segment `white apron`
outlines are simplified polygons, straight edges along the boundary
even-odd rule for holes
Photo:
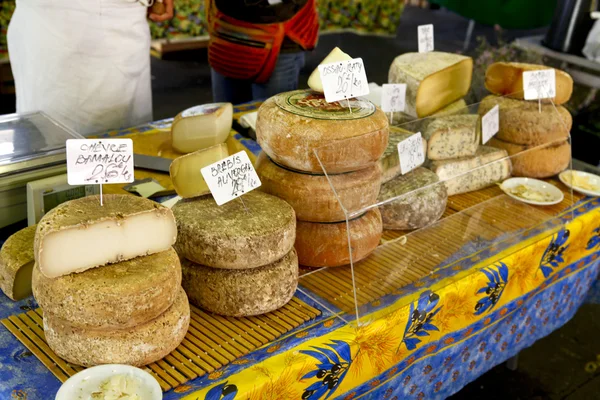
[[[8,29],[8,48],[16,88],[17,112],[42,111],[79,133],[85,135],[131,126],[152,121],[152,104],[150,62],[150,35],[146,17],[146,7],[136,0],[17,0],[17,5]]]

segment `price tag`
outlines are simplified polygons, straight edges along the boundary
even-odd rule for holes
[[[527,100],[531,100],[547,98],[554,98],[556,95],[556,74],[554,69],[547,69],[543,70],[527,71],[522,74],[523,81],[524,99]]]
[[[398,143],[398,149],[401,173],[403,175],[414,169],[418,166],[423,164],[425,160],[425,155],[423,151],[423,145],[421,133],[419,132],[414,134],[408,138]]]
[[[130,183],[134,181],[134,171],[133,144],[131,139],[68,139],[66,143],[68,185]]]
[[[341,100],[362,96],[369,94],[369,87],[365,69],[361,58],[319,65],[318,67],[324,91],[326,101],[330,103]]]
[[[418,52],[421,53],[430,52],[434,50],[434,28],[432,23],[427,25],[422,25],[418,26]]]
[[[220,206],[249,192],[261,186],[261,182],[255,170],[253,165],[245,151],[241,151],[235,154],[203,168],[200,171],[208,186],[216,202]]]
[[[481,121],[482,125],[482,144],[486,144],[499,130],[499,107],[500,106],[496,105],[483,116]]]
[[[403,112],[405,109],[406,84],[383,84],[382,87],[381,110],[385,112]]]

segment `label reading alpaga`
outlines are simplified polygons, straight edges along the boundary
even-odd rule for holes
[[[70,139],[66,141],[67,169],[68,185],[75,185],[130,183],[134,181],[134,171],[133,144],[131,139]]]
[[[261,182],[255,170],[253,165],[245,151],[240,152],[214,163],[201,169],[201,173],[209,188],[216,202],[220,206],[249,192],[261,186]]]

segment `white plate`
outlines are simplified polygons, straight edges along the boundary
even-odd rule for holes
[[[116,364],[109,364],[88,368],[74,375],[63,384],[56,395],[55,400],[89,400],[92,393],[99,390],[101,384],[113,376],[122,374],[128,376],[135,377],[139,382],[138,395],[144,400],[162,400],[162,391],[156,379],[146,371],[132,366]]]
[[[566,178],[572,171],[576,176],[583,177],[587,177],[592,184],[600,186],[600,176],[592,174],[587,172],[572,170],[567,170],[559,174],[559,179],[568,187],[572,189],[588,196],[600,197],[600,189],[596,191],[586,189],[576,186],[572,185]]]
[[[500,187],[506,194],[515,199],[522,202],[534,205],[552,205],[560,203],[564,198],[563,192],[555,186],[549,183],[540,180],[529,178],[510,178],[505,180]],[[508,190],[520,185],[523,185],[547,194],[551,196],[552,200],[546,201],[539,201],[529,200],[513,194]]]

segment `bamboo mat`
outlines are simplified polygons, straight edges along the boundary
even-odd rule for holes
[[[183,341],[178,348],[160,361],[147,365],[144,369],[155,377],[164,391],[178,387],[188,381],[212,372],[232,362],[235,364],[237,359],[273,341],[301,325],[319,316],[321,312],[295,297],[291,301],[279,310],[259,316],[242,318],[223,317],[205,312],[191,305],[191,316],[190,327]],[[10,316],[0,322],[62,382],[85,368],[68,363],[56,355],[47,344],[43,329],[43,311],[39,308],[21,314]]]

